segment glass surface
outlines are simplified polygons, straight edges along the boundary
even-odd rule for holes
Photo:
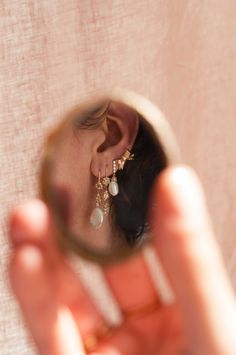
[[[172,157],[161,141],[161,136],[146,117],[138,109],[118,100],[111,98],[102,98],[83,105],[71,111],[49,138],[42,170],[42,185],[43,195],[52,211],[54,220],[58,230],[58,239],[63,249],[71,249],[84,256],[102,263],[107,263],[118,260],[137,251],[150,239],[151,230],[148,218],[148,212],[151,207],[150,198],[153,184],[160,173],[170,162]]]

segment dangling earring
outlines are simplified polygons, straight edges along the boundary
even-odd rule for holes
[[[116,160],[114,160],[112,164],[113,166],[113,175],[109,184],[108,189],[109,193],[113,196],[114,196],[118,195],[119,191],[119,186],[117,180],[116,174],[117,170],[123,170],[126,162],[128,160],[133,160],[134,156],[134,154],[131,154],[129,150],[126,150],[124,154],[122,155],[120,159]]]
[[[108,189],[109,193],[113,196],[114,196],[118,195],[119,191],[119,187],[117,181],[116,175],[117,167],[116,161],[113,161],[112,166],[113,164],[113,175],[109,184]]]
[[[110,179],[107,175],[107,165],[105,168],[105,177],[101,178],[101,173],[99,169],[98,180],[95,186],[96,188],[96,206],[93,210],[90,217],[90,223],[95,229],[99,229],[102,225],[104,221],[104,217],[109,215],[110,207],[110,199],[109,192],[113,196],[117,196],[119,192],[119,188],[116,175],[117,170],[123,170],[125,164],[127,160],[133,160],[134,156],[127,149],[124,154],[121,157],[121,158],[112,162],[112,166],[113,174]]]
[[[108,215],[109,213],[110,206],[109,201],[109,195],[107,189],[108,183],[109,185],[110,180],[107,176],[101,179],[100,174],[100,169],[99,172],[98,180],[95,186],[96,188],[96,206],[93,210],[90,217],[90,223],[95,229],[99,229],[102,225],[104,221],[104,217]]]
[[[110,182],[110,178],[107,175],[107,165],[105,168],[105,177],[102,178],[102,184],[103,188],[102,197],[102,201],[104,216],[107,216],[109,214],[110,208],[110,203],[108,190],[108,186]]]

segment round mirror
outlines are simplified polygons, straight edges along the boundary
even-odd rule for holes
[[[42,194],[52,212],[53,219],[57,228],[58,241],[64,250],[71,250],[85,257],[104,264],[114,262],[136,252],[149,241],[151,233],[148,218],[152,185],[160,173],[167,165],[178,162],[179,158],[178,148],[170,128],[160,111],[147,100],[139,95],[122,90],[116,90],[110,94],[87,102],[82,104],[71,111],[49,137],[42,166]]]

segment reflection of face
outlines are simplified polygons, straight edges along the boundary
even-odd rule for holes
[[[95,205],[95,184],[97,179],[91,172],[91,163],[93,154],[93,150],[100,128],[97,128],[92,130],[75,128],[71,127],[66,133],[62,143],[59,146],[55,163],[54,179],[55,183],[59,190],[66,191],[67,197],[67,208],[70,212],[69,217],[67,221],[69,229],[73,231],[75,234],[87,237],[92,234],[102,234],[93,230],[89,222],[91,212]],[[96,238],[97,242],[102,242],[104,238]]]

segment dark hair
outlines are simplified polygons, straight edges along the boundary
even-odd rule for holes
[[[147,221],[148,203],[150,193],[154,180],[167,164],[165,155],[160,145],[151,133],[151,129],[144,123],[144,119],[135,112],[139,119],[139,128],[131,153],[134,154],[134,159],[126,162],[123,170],[118,170],[116,174],[119,187],[119,195],[112,197],[112,215],[114,226],[121,231],[121,238],[124,238],[128,245],[133,247],[144,233],[148,232],[149,226]],[[77,120],[77,127],[85,129],[93,129],[97,127],[106,116],[106,114],[109,110],[109,104],[86,113],[82,120]]]

